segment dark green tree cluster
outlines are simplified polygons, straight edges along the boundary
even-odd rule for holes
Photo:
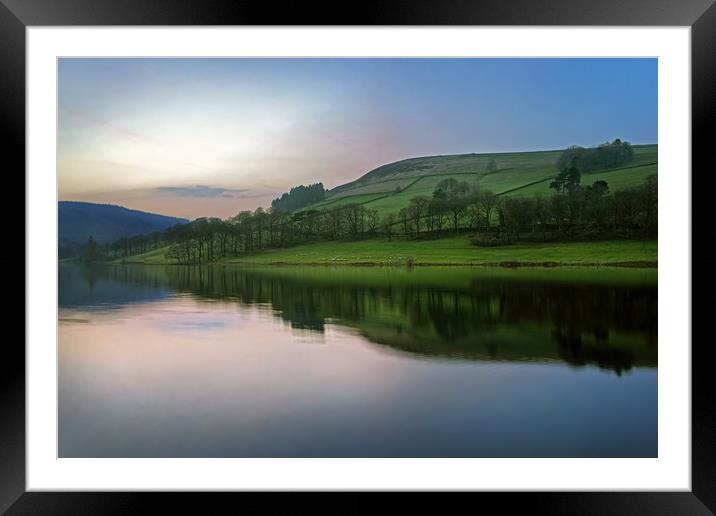
[[[559,193],[569,192],[576,188],[578,188],[581,181],[581,172],[574,166],[569,166],[561,171],[550,184],[550,188],[554,189]]]
[[[462,231],[480,229],[489,231],[492,227],[499,204],[499,197],[491,191],[481,189],[464,181],[459,181],[453,178],[448,178],[439,182],[436,186],[431,197],[419,196],[411,199],[407,207],[399,211],[397,217],[400,233],[405,237],[412,237],[428,234],[438,235],[442,232],[458,233]]]
[[[507,198],[501,201],[498,208],[499,227],[497,232],[475,236],[473,242],[479,245],[496,245],[523,240],[553,240],[578,239],[583,240],[606,237],[610,238],[651,237],[656,236],[658,207],[657,176],[653,175],[646,178],[643,184],[634,188],[610,192],[607,182],[599,180],[588,186],[570,183],[549,197],[540,196]]]
[[[633,160],[634,152],[630,143],[616,138],[613,142],[609,142],[590,148],[585,148],[577,146],[573,146],[565,150],[558,159],[556,166],[559,171],[563,171],[572,168],[576,168],[582,173],[596,170],[600,170],[619,167],[627,164]]]
[[[123,237],[111,243],[108,247],[108,252],[114,256],[126,257],[145,253],[155,249],[161,246],[164,240],[162,232],[155,232],[145,235],[136,235],[129,237]]]
[[[301,209],[310,205],[321,201],[325,199],[326,191],[321,183],[316,183],[307,186],[301,185],[294,187],[287,193],[283,193],[280,197],[273,200],[271,204],[272,209],[276,211],[291,212]]]
[[[177,263],[190,264],[211,262],[221,258],[254,252],[262,249],[279,248],[305,243],[326,240],[340,240],[368,238],[383,233],[384,225],[377,212],[359,204],[349,204],[338,208],[287,213],[281,211],[257,209],[253,211],[243,211],[225,221],[217,218],[198,219],[190,223],[175,226],[165,233],[165,241],[169,244],[168,257]]]

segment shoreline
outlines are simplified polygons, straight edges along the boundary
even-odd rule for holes
[[[439,239],[427,243],[420,241],[413,242],[378,240],[365,240],[353,242],[320,242],[297,246],[221,256],[216,255],[212,261],[197,263],[179,263],[167,257],[167,247],[160,247],[142,254],[109,260],[102,263],[149,265],[185,265],[240,266],[250,267],[265,266],[279,267],[284,266],[337,266],[361,268],[371,267],[420,268],[441,267],[486,267],[511,269],[520,268],[601,267],[658,269],[658,244],[656,240],[552,243],[533,243],[513,245],[502,247],[476,247],[465,236]]]
[[[542,261],[512,261],[490,262],[417,262],[409,264],[405,262],[326,262],[322,261],[306,262],[277,261],[273,262],[239,261],[220,261],[190,264],[174,263],[148,263],[144,261],[124,261],[92,262],[97,264],[112,265],[177,266],[235,266],[268,267],[295,267],[299,266],[316,267],[336,266],[362,268],[373,267],[391,267],[400,268],[423,267],[480,267],[521,268],[551,268],[574,267],[590,267],[594,268],[607,267],[657,269],[659,261],[634,260],[634,261],[600,262],[564,262]]]
[[[658,261],[630,261],[608,262],[556,262],[546,261],[542,262],[530,261],[474,262],[417,262],[410,264],[403,262],[350,262],[340,263],[318,262],[291,262],[287,261],[265,262],[237,261],[233,262],[213,262],[204,265],[237,265],[260,266],[306,266],[317,267],[324,266],[369,267],[398,267],[402,268],[421,267],[473,267],[528,268],[595,267],[649,268],[658,268]],[[129,261],[124,264],[131,264]]]

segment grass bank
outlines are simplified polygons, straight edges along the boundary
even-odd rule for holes
[[[653,241],[615,241],[580,243],[531,243],[489,248],[476,247],[470,243],[467,236],[434,240],[403,241],[371,240],[352,242],[328,242],[311,244],[285,249],[266,251],[260,253],[228,259],[226,262],[252,264],[282,264],[301,265],[305,264],[360,265],[406,265],[410,260],[415,265],[537,265],[551,264],[560,265],[599,265],[616,264],[655,265],[657,260],[657,243]]]
[[[405,265],[411,263],[416,266],[443,265],[482,265],[527,266],[563,265],[588,266],[615,265],[645,267],[654,267],[657,263],[657,241],[619,241],[552,243],[529,243],[487,248],[473,246],[465,236],[431,240],[417,240],[411,241],[378,239],[353,242],[321,242],[282,249],[268,250],[246,255],[226,258],[220,262],[250,265],[351,265],[358,266],[381,265]],[[125,263],[162,264],[170,263],[165,256],[166,249],[162,248],[124,260]]]

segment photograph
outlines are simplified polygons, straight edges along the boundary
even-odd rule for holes
[[[658,57],[81,57],[57,57],[57,458],[659,458],[658,274],[659,61]],[[690,174],[664,161],[665,174]]]

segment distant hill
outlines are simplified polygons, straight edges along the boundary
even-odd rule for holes
[[[328,191],[324,200],[314,204],[309,208],[330,208],[352,203],[362,204],[383,214],[396,213],[403,207],[407,206],[411,198],[424,195],[430,197],[437,183],[446,178],[452,177],[503,196],[550,194],[549,182],[558,173],[557,162],[564,149],[559,150],[528,152],[448,155],[412,158],[381,166],[348,183],[336,187]],[[597,180],[606,180],[612,191],[640,185],[648,175],[658,173],[658,145],[649,145],[634,145],[634,159],[629,164],[619,168],[587,172],[582,175],[582,184],[590,184]]]
[[[91,236],[100,243],[107,243],[126,236],[146,234],[163,230],[180,223],[187,223],[187,219],[173,217],[124,208],[120,206],[85,202],[67,201],[59,201],[58,207],[59,244],[62,246],[82,244]]]

